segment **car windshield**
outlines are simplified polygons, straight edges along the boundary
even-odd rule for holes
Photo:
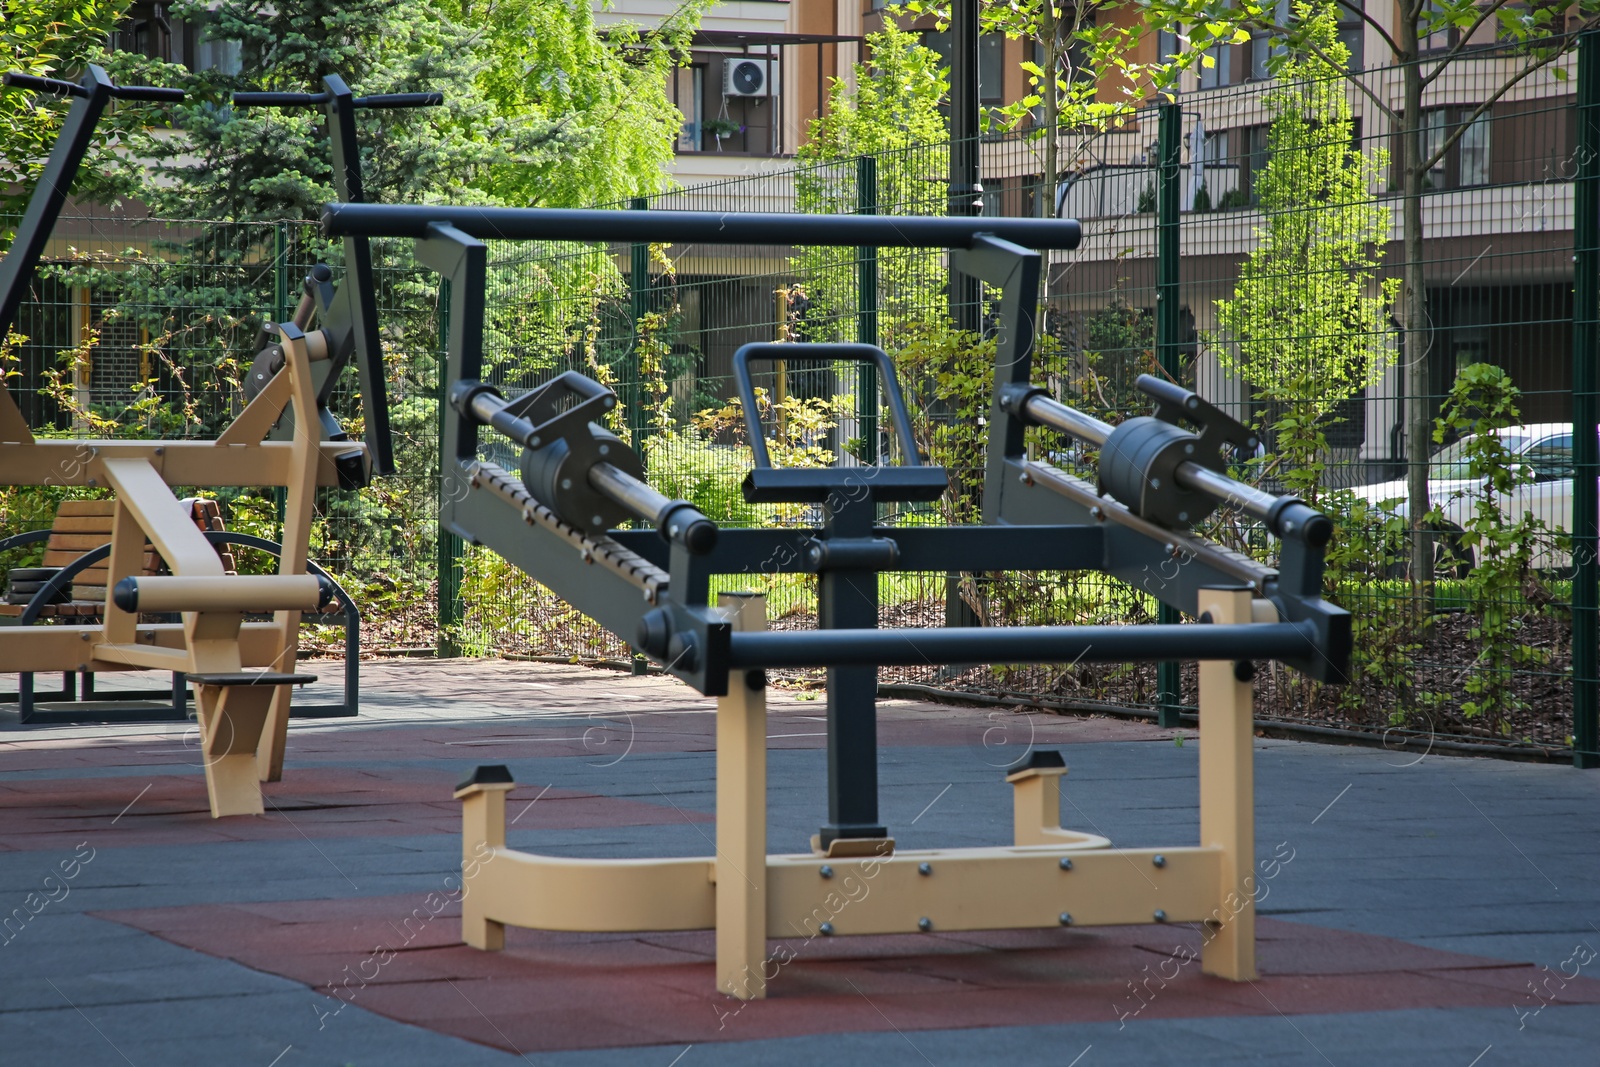
[[[1464,480],[1472,478],[1467,448],[1474,437],[1470,436],[1447,446],[1435,454],[1430,461],[1430,477],[1434,480]],[[1526,436],[1506,433],[1499,435],[1505,449],[1514,454],[1520,451],[1530,438]]]

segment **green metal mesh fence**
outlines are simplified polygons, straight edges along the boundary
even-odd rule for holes
[[[1340,518],[1328,590],[1358,617],[1358,683],[1342,691],[1314,687],[1273,670],[1260,690],[1263,717],[1563,748],[1571,730],[1572,495],[1573,460],[1573,179],[1584,166],[1571,82],[1529,81],[1472,118],[1505,77],[1501,58],[1459,61],[1424,115],[1424,145],[1453,144],[1428,174],[1421,206],[1426,329],[1405,332],[1398,289],[1406,256],[1395,115],[1400,73],[1379,69],[1323,86],[1250,83],[1186,94],[1179,105],[1134,113],[1109,132],[1059,132],[1060,181],[1043,178],[1043,141],[1021,134],[981,142],[986,214],[1079,217],[1083,246],[1048,258],[1037,380],[1059,398],[1111,421],[1149,410],[1132,380],[1164,369],[1263,432],[1263,454],[1241,458],[1235,475],[1312,498]],[[731,353],[752,340],[870,340],[895,353],[923,450],[951,467],[955,490],[938,508],[883,514],[885,523],[974,521],[986,396],[982,339],[953,334],[942,251],[704,245],[590,246],[492,242],[488,380],[513,393],[574,368],[612,383],[623,402],[615,427],[644,452],[652,482],[730,525],[806,522],[804,512],[745,505],[737,486],[750,461],[732,401]],[[211,432],[238,403],[236,383],[261,314],[286,317],[309,265],[337,253],[304,222],[262,226],[84,217],[61,222],[35,299],[19,323],[12,387],[35,426],[137,435]],[[440,286],[400,242],[375,248],[399,474],[358,493],[324,492],[315,547],[320,562],[363,592],[381,644],[430,647],[438,639],[467,652],[627,661],[629,649],[487,551],[467,550],[439,594],[437,512]],[[934,145],[674,191],[615,209],[943,214],[950,146]],[[886,575],[884,625],[938,625],[955,609],[989,624],[1150,622],[1156,603],[1141,590],[1091,574]],[[795,360],[759,375],[767,428],[784,463],[891,463],[903,448],[880,417],[876,382],[857,367]],[[1158,696],[1153,666],[884,670],[883,680],[1092,705],[1151,706]],[[1433,515],[1419,534],[1409,521],[1407,421],[1422,404],[1440,438],[1424,442]],[[729,576],[723,586],[765,588],[776,626],[810,625],[816,592],[806,577]],[[271,535],[275,512],[270,496],[224,493],[230,525]],[[1231,514],[1216,515],[1206,531],[1269,562],[1267,539]],[[1159,291],[1163,201],[1175,196],[1176,282]],[[1086,474],[1094,458],[1067,440],[1039,435],[1034,454]],[[1490,436],[1488,390],[1508,379],[1520,392]],[[6,525],[48,524],[49,511],[12,495]],[[1411,547],[1423,536],[1439,580],[1419,583]],[[1158,167],[1164,121],[1177,166]],[[355,424],[360,410],[347,390],[335,406]],[[1499,489],[1483,489],[1486,462],[1503,468]],[[1346,102],[1348,128],[1326,112],[1333,96]],[[1178,701],[1193,703],[1193,669],[1183,674]],[[515,469],[515,451],[490,443],[498,462]]]

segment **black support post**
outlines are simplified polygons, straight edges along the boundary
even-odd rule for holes
[[[1180,370],[1180,242],[1179,237],[1181,110],[1179,103],[1169,102],[1160,107],[1158,134],[1158,206],[1156,347],[1158,363],[1163,374],[1177,382]],[[1157,664],[1157,700],[1158,726],[1176,728],[1180,721],[1180,665],[1172,660]],[[1163,602],[1158,607],[1158,623],[1175,624],[1181,621],[1181,612]]]
[[[1600,34],[1588,33],[1579,43],[1577,176],[1574,185],[1574,284],[1572,369],[1574,457],[1572,552],[1574,571],[1572,590],[1573,663],[1572,687],[1574,765],[1579,768],[1600,768],[1600,560],[1599,501],[1600,443],[1596,443],[1600,404],[1597,345],[1600,341]]]
[[[876,741],[876,666],[831,666],[827,668],[828,793],[829,821],[819,832],[822,849],[838,838],[883,838],[888,832],[878,821]],[[839,569],[824,571],[818,578],[819,629],[874,629],[878,623],[878,575],[874,569]],[[848,492],[834,491],[825,506],[824,541],[872,538],[876,506],[869,493],[853,500]]]

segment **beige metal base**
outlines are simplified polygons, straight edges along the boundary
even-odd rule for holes
[[[572,859],[514,850],[505,844],[505,807],[510,781],[469,782],[455,793],[463,802],[463,938],[470,946],[502,949],[506,925],[552,930],[608,932],[715,929],[718,990],[740,999],[761,999],[778,971],[766,940],[845,935],[1192,922],[1206,923],[1203,970],[1235,981],[1254,978],[1252,707],[1250,688],[1227,662],[1201,664],[1201,844],[1167,849],[1116,849],[1102,836],[1061,828],[1060,786],[1067,770],[1040,756],[1008,776],[1015,806],[1012,846],[897,852],[891,839],[836,841],[826,853],[766,856],[765,687],[757,671],[742,677],[718,703],[716,857],[653,859]],[[1258,613],[1248,591],[1205,590],[1199,607],[1218,622],[1245,622]],[[740,595],[721,601],[736,630],[764,627],[764,607],[758,597]]]
[[[196,705],[211,813],[214,818],[233,815],[263,814],[264,805],[256,763],[256,752],[266,720],[268,707],[277,687],[241,685],[222,687],[202,684],[196,686]]]

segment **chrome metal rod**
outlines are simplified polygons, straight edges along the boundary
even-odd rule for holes
[[[590,485],[603,495],[641,518],[654,524],[665,539],[682,544],[691,554],[702,555],[714,549],[718,536],[718,526],[687,501],[670,499],[639,479],[607,462],[599,462],[589,469],[588,478]]]
[[[1023,413],[1026,418],[1037,424],[1058,430],[1098,447],[1103,446],[1113,430],[1113,426],[1042,395],[1032,395],[1023,403]]]
[[[1208,495],[1227,506],[1238,508],[1259,519],[1267,520],[1280,499],[1256,488],[1193,462],[1183,462],[1176,468],[1175,477],[1181,487]],[[1055,429],[1098,447],[1103,447],[1114,428],[1108,424],[1044,396],[1033,395],[1022,404],[1024,416],[1034,423]]]
[[[1180,486],[1212,496],[1226,506],[1236,508],[1262,520],[1267,520],[1280,499],[1251,486],[1192,462],[1184,462],[1176,468],[1175,477]]]
[[[470,402],[471,416],[482,424],[488,425],[507,437],[527,447],[535,447],[534,425],[528,421],[506,411],[508,402],[492,391],[484,390],[472,395]]]
[[[383,236],[428,238],[435,224],[445,224],[480,239],[658,242],[670,243],[970,248],[981,234],[1040,250],[1077,248],[1082,231],[1077,221],[1031,218],[834,215],[658,210],[644,211],[345,203],[330,203],[323,208],[323,231],[331,236]]]
[[[637,517],[652,522],[657,522],[663,511],[672,503],[670,499],[647,484],[606,462],[599,462],[590,468],[588,474],[589,484],[604,496],[631,512]]]

